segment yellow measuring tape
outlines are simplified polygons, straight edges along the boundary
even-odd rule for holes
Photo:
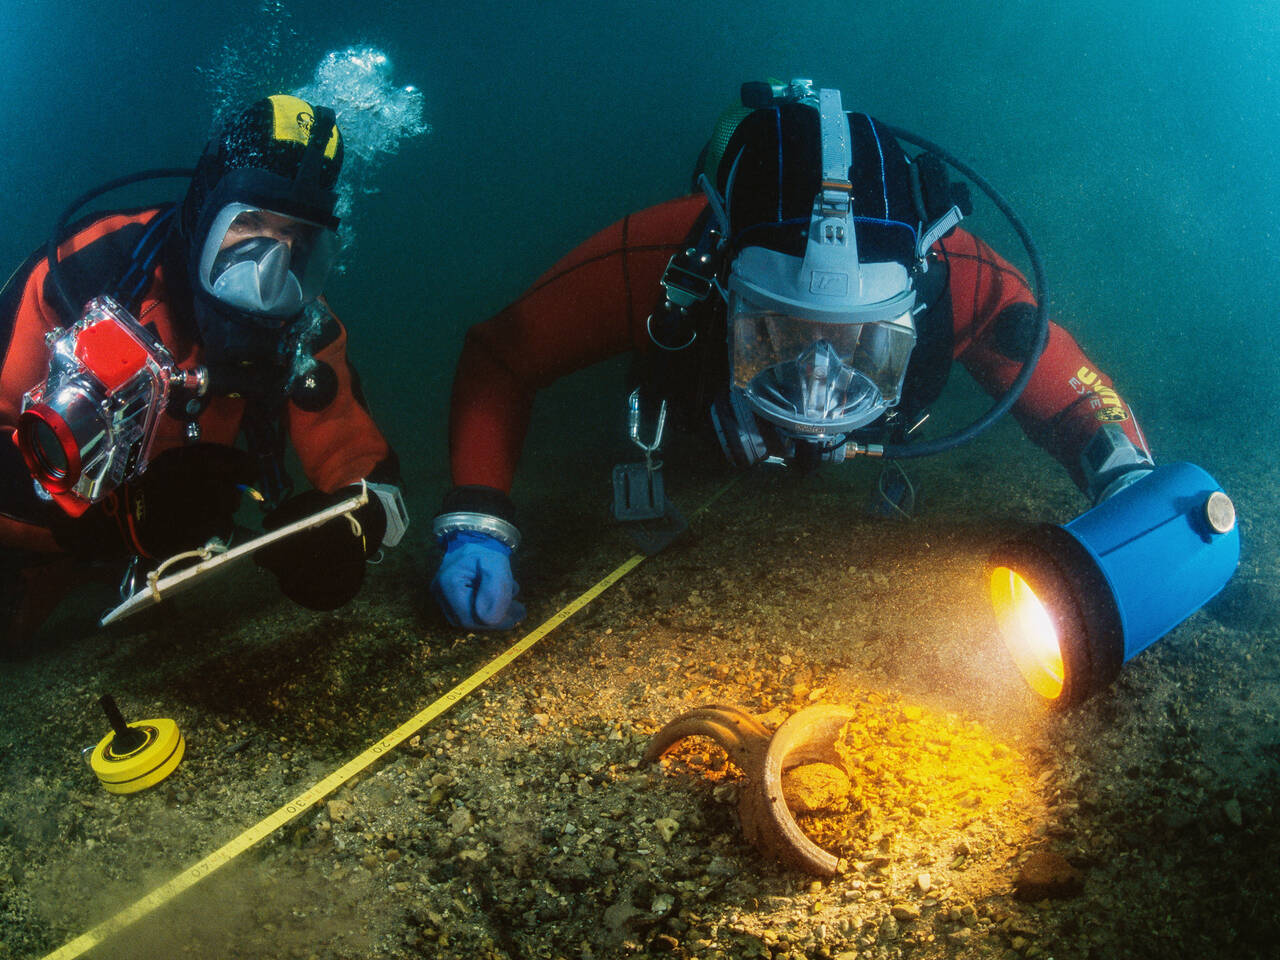
[[[130,906],[46,956],[42,960],[72,960],[170,901],[312,807],[354,776],[378,760],[495,675],[647,559],[644,554],[634,554],[606,576],[513,645],[409,719],[342,766],[212,853],[147,894]],[[731,486],[736,477],[714,493],[693,515],[703,512]]]
[[[507,666],[636,567],[647,557],[636,553],[597,583],[502,653],[444,694],[416,715],[387,734],[351,760],[203,859],[153,890],[127,908],[46,956],[43,960],[71,960],[165,904],[312,807],[354,776],[388,753]]]

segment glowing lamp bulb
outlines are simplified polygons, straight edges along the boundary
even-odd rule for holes
[[[1017,667],[1035,692],[1048,699],[1056,699],[1063,691],[1064,667],[1058,634],[1048,611],[1025,579],[1009,567],[998,566],[991,571],[989,583],[991,599],[1003,639]]]

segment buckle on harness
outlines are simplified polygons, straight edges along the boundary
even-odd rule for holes
[[[714,289],[717,272],[717,262],[710,253],[695,247],[688,247],[673,254],[666,267],[660,281],[665,293],[664,307],[647,318],[646,327],[651,341],[661,349],[673,352],[685,349],[694,343],[698,334],[689,317],[689,308],[707,299]]]
[[[686,309],[695,303],[706,300],[712,290],[716,272],[714,260],[707,252],[700,253],[696,247],[689,247],[672,255],[660,281],[665,290],[668,302],[679,309]]]
[[[646,320],[646,330],[652,343],[662,350],[673,352],[681,351],[692,345],[697,338],[697,331],[692,324],[688,308],[708,297],[713,287],[715,272],[708,254],[699,254],[696,248],[688,248],[671,256],[661,280],[665,293],[665,301],[662,308],[649,315]]]

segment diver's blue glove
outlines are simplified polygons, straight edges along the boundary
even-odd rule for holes
[[[523,619],[526,612],[524,606],[515,599],[519,591],[510,568],[511,548],[487,534],[471,531],[459,531],[449,534],[445,542],[445,554],[432,584],[432,592],[446,617],[454,625],[469,629],[494,630],[511,628]]]

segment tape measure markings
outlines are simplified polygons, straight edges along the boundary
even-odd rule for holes
[[[152,890],[133,904],[47,955],[41,960],[73,960],[170,901],[297,817],[421,729],[456,703],[499,672],[629,573],[648,557],[637,552],[590,588],[562,608],[517,642],[358,755],[198,862]],[[718,490],[691,515],[696,516],[704,511],[734,484],[735,476]]]
[[[378,740],[361,753],[195,864],[153,890],[125,909],[46,956],[42,960],[72,960],[168,902],[303,813],[421,729],[500,671],[630,572],[646,558],[643,554],[634,554],[591,588],[562,608],[517,642],[445,693],[413,717]]]

